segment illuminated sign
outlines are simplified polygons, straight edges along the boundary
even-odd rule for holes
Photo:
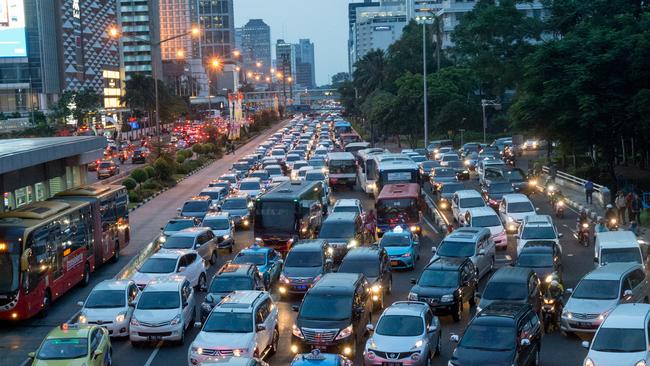
[[[0,58],[11,57],[26,57],[25,15],[24,6],[24,0],[0,0]]]
[[[73,17],[80,19],[80,9],[79,0],[73,0],[72,5]]]
[[[374,29],[374,31],[388,31],[392,30],[392,26],[375,26]]]

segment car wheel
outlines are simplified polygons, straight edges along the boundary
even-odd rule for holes
[[[205,291],[206,289],[206,277],[205,273],[201,273],[197,283],[197,290],[201,291]]]
[[[273,333],[273,337],[270,349],[268,354],[271,356],[275,354],[277,352],[279,340],[279,332],[277,328],[275,328]]]
[[[120,255],[120,250],[119,241],[116,241],[115,244],[114,250],[114,254],[112,258],[112,262],[115,263],[119,261]]]
[[[81,285],[82,287],[86,287],[90,282],[90,267],[88,263],[86,263],[84,267],[83,280],[82,278]]]
[[[184,343],[185,339],[185,335],[186,331],[185,327],[182,327],[181,333],[181,337],[177,342],[178,345],[182,346]]]
[[[453,320],[454,322],[458,322],[462,319],[463,305],[462,300],[460,300],[457,307],[455,312],[452,315]]]
[[[211,265],[215,265],[217,261],[217,255],[216,251],[217,250],[213,251],[210,259],[210,263]]]

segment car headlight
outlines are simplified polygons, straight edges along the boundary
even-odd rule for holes
[[[250,223],[248,219],[247,218],[243,220],[243,224],[244,226],[248,226]]]
[[[230,237],[231,236],[227,234],[223,236],[223,240],[228,240]]]
[[[138,320],[134,317],[132,317],[130,321],[130,325],[133,326],[140,326],[140,324]]]
[[[341,330],[336,337],[335,340],[339,340],[350,336],[352,334],[353,330],[352,324]]]
[[[595,366],[595,364],[591,359],[587,357],[584,362],[584,366]]]
[[[446,294],[441,297],[441,302],[452,302],[454,299],[454,295],[452,294]]]
[[[414,225],[410,227],[411,232],[416,232],[418,229],[418,227]]]
[[[87,319],[86,315],[82,313],[79,315],[78,322],[82,324],[86,324],[88,320]]]
[[[408,300],[411,301],[417,301],[418,299],[418,294],[413,292],[409,292],[408,296]]]
[[[645,360],[640,360],[636,362],[634,366],[647,366],[647,364]]]
[[[617,223],[617,219],[613,218],[610,220],[611,225],[612,224],[616,224]]]
[[[115,318],[115,322],[120,323],[124,321],[125,320],[126,312],[119,312]]]
[[[159,238],[159,242],[161,243],[165,243],[166,241],[166,237],[163,235],[162,234]]]
[[[589,224],[587,223],[583,223],[582,226],[584,228],[588,228],[589,226]]]
[[[568,319],[572,319],[573,317],[572,313],[567,311],[563,311],[562,313],[562,317],[564,317]]]
[[[239,349],[234,349],[233,352],[233,356],[236,357],[240,357],[248,353],[248,349],[246,348],[241,348]]]
[[[203,354],[203,348],[201,347],[191,347],[191,353],[194,354],[199,355]]]
[[[304,339],[302,332],[299,327],[297,327],[294,323],[292,326],[292,334],[297,337],[301,339]]]
[[[290,283],[290,280],[282,273],[281,273],[279,278],[280,282],[286,283],[286,284]]]
[[[563,207],[564,205],[564,201],[558,201],[558,206]]]
[[[353,248],[357,246],[358,245],[358,241],[354,239],[352,241],[351,239],[347,245],[347,248]]]
[[[170,325],[175,325],[179,323],[180,323],[181,319],[181,315],[179,314],[178,314],[170,321]]]
[[[468,166],[469,164],[470,166],[470,161],[469,160],[465,160],[464,163],[464,165]]]
[[[553,279],[553,275],[547,275],[545,279],[546,284],[547,283],[551,283]]]
[[[382,287],[381,286],[381,285],[376,284],[374,285],[373,285],[371,289],[373,293],[379,293]]]

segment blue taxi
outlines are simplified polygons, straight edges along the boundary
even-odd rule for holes
[[[379,246],[385,249],[389,257],[391,269],[414,269],[417,261],[420,256],[420,245],[417,236],[409,230],[397,225],[392,231],[390,231],[385,233],[379,242]]]
[[[341,355],[335,354],[321,353],[318,349],[314,349],[311,353],[301,354],[297,354],[292,361],[290,365],[295,366],[352,366],[353,365],[352,361],[345,357]]]
[[[261,246],[256,243],[243,249],[236,255],[232,261],[232,263],[239,264],[250,263],[256,265],[263,278],[266,288],[270,289],[273,284],[278,280],[282,269],[283,260],[279,252],[271,248]]]

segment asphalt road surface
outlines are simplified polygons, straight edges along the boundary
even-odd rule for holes
[[[78,309],[76,302],[83,299],[98,281],[112,277],[140,250],[159,233],[159,229],[168,219],[176,214],[175,210],[188,197],[196,193],[207,184],[208,180],[224,173],[239,156],[249,153],[261,142],[275,131],[271,130],[238,150],[237,155],[228,155],[135,211],[131,214],[132,238],[131,245],[123,251],[119,263],[102,267],[92,275],[90,287],[73,290],[62,299],[54,304],[47,318],[31,320],[16,324],[0,324],[0,365],[19,365],[26,361],[27,353],[35,350],[50,329],[74,317]],[[113,340],[113,365],[136,365],[153,366],[187,365],[187,350],[199,330],[193,328],[188,334],[184,345],[155,344],[141,348],[133,348],[127,340]],[[577,214],[568,209],[564,219],[554,219],[558,228],[565,236],[562,240],[565,288],[573,287],[582,276],[592,268],[593,247],[585,248],[578,245],[573,235]],[[582,365],[586,350],[580,347],[580,340],[576,337],[565,337],[556,331],[543,337],[541,359],[542,365]],[[397,271],[393,276],[393,291],[386,303],[406,299],[411,286],[410,279],[417,277],[431,257],[431,247],[439,243],[442,237],[428,219],[423,224],[424,229],[421,241],[421,258],[414,271]],[[291,310],[291,305],[299,303],[300,299],[296,298],[289,301],[279,301],[281,338],[278,353],[267,361],[272,365],[288,365],[293,357],[290,351],[291,326],[296,315]],[[454,346],[449,340],[450,333],[461,333],[476,310],[466,308],[461,321],[455,324],[449,316],[440,316],[443,333],[441,355],[436,358],[435,365],[446,365]],[[334,193],[335,198],[360,198],[367,209],[373,208],[373,201],[360,191],[341,190]],[[241,231],[236,234],[236,252],[253,242],[252,231]],[[542,195],[535,195],[531,198],[541,214],[551,214],[551,207]],[[504,259],[508,256],[514,259],[516,254],[514,237],[510,236],[508,250],[499,253],[499,258]],[[217,265],[209,269],[210,276],[225,261],[233,256],[223,252]],[[362,347],[357,350],[356,366],[362,364]],[[478,183],[474,179],[469,185],[478,188]],[[379,314],[373,314],[373,322],[377,320]],[[199,304],[205,294],[199,293]],[[486,280],[481,281],[481,291]]]

